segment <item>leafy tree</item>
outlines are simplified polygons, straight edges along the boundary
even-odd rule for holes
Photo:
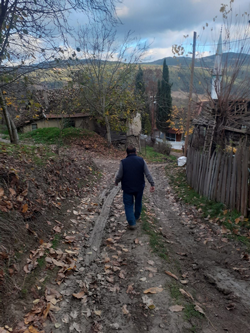
[[[172,107],[171,86],[172,86],[169,82],[169,71],[165,58],[163,64],[163,69],[162,80],[158,82],[158,86],[156,98],[157,105],[156,116],[156,124],[158,129],[160,130],[164,133],[164,137],[165,139],[165,134],[168,128],[168,122],[171,116]]]
[[[142,128],[142,132],[145,134],[149,134],[151,131],[150,114],[150,110],[148,100],[146,93],[145,85],[143,75],[143,71],[140,65],[135,79],[135,93],[136,97],[140,102],[141,100],[141,111],[140,109],[141,114]]]

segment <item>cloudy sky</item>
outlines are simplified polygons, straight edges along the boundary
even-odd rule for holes
[[[223,20],[220,11],[221,3],[229,4],[229,0],[136,0],[123,0],[123,2],[117,6],[117,13],[122,22],[118,29],[119,34],[124,35],[128,30],[132,30],[135,34],[143,40],[147,40],[151,45],[148,54],[151,61],[168,56],[172,56],[172,45],[184,43],[185,47],[191,51],[193,31],[197,31],[198,37],[197,43],[198,45],[198,50],[206,55],[215,51],[213,44],[217,43]],[[233,7],[234,18],[237,13],[250,12],[250,4],[249,0],[234,0]],[[185,39],[183,35],[191,36]],[[214,16],[218,16],[214,23]],[[207,28],[206,23],[209,23]]]

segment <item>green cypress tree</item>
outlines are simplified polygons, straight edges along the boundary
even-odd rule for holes
[[[156,124],[158,129],[165,134],[168,129],[168,121],[170,120],[172,108],[172,104],[171,89],[172,85],[169,82],[169,71],[168,67],[166,63],[166,59],[164,59],[163,65],[163,69],[162,80],[158,82],[158,86],[156,98],[157,103],[156,114]]]

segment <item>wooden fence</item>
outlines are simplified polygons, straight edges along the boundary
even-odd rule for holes
[[[236,153],[214,152],[211,158],[207,152],[200,153],[202,152],[196,150],[192,147],[188,147],[187,168],[186,166],[188,184],[196,190],[200,194],[212,200],[224,203],[229,208],[233,210],[235,209],[245,216],[248,214],[249,180],[248,162],[249,158],[249,148],[243,145],[238,148]]]

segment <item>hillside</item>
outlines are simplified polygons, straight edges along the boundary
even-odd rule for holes
[[[84,65],[86,60],[71,60],[67,61],[61,61],[44,64],[43,69],[41,68],[35,72],[36,77],[40,77],[40,82],[48,88],[50,89],[61,88],[67,84],[70,79],[69,77],[73,71],[77,70],[79,64]],[[182,91],[187,92],[189,91],[190,71],[189,67],[191,63],[191,58],[183,57],[167,57],[166,59],[170,72],[170,81],[172,84],[172,91]],[[214,67],[215,55],[212,55],[195,60],[194,93],[203,94],[210,91],[211,81],[211,69]],[[157,82],[161,77],[163,59],[159,59],[155,61],[142,63],[141,66],[144,72],[144,77],[148,92],[155,95]],[[239,77],[246,76],[247,78],[250,73],[248,66],[250,63],[250,55],[244,54],[240,55],[236,53],[231,52],[223,54],[223,66],[229,68],[229,73],[235,67],[235,63],[240,59],[245,65],[239,75]],[[114,64],[116,62],[110,62],[110,65]]]
[[[236,61],[239,59],[245,59],[245,64],[249,64],[250,62],[250,55],[246,54],[240,54],[232,52],[228,52],[230,53],[224,53],[222,58],[223,64],[223,66],[227,65],[228,66],[234,66]],[[170,66],[189,66],[191,63],[191,58],[185,57],[166,57],[166,63]],[[215,59],[215,55],[205,57],[201,58],[197,58],[195,61],[195,67],[209,68],[212,69],[214,65]],[[164,58],[149,62],[145,62],[142,64],[147,65],[160,65],[162,66],[164,59]]]

